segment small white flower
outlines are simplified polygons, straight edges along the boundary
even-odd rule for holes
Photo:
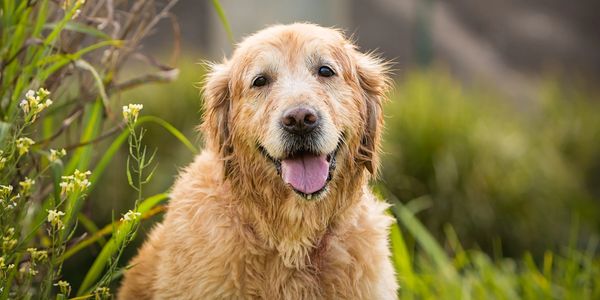
[[[76,19],[80,14],[81,13],[81,9],[77,9],[74,14],[73,13],[72,19]]]
[[[26,115],[27,114],[28,114],[30,109],[29,104],[30,103],[26,100],[24,99],[20,101],[20,106]]]
[[[137,220],[141,215],[141,213],[139,212],[135,212],[131,210],[130,210],[125,214],[124,214],[122,218],[120,220],[122,221],[129,222]]]
[[[66,155],[66,151],[64,148],[60,150],[50,149],[50,154],[49,158],[48,158],[50,162],[54,162],[63,157]]]
[[[72,175],[66,176],[62,176],[62,181],[59,185],[61,188],[61,194],[67,194],[73,192],[82,192],[86,190],[92,183],[88,180],[88,176],[91,175],[91,171],[82,172],[76,169]]]
[[[20,138],[16,140],[16,146],[20,155],[22,155],[29,152],[29,149],[31,145],[35,144],[35,142],[29,138],[25,137],[24,138]]]
[[[30,90],[26,92],[25,97],[26,99],[21,100],[20,104],[19,104],[24,113],[32,119],[28,122],[32,122],[36,120],[38,114],[43,110],[49,107],[53,103],[52,100],[48,99],[50,92],[44,88],[40,88],[37,92]]]
[[[25,95],[26,98],[29,99],[34,99],[35,97],[35,91],[31,90],[28,90]]]
[[[47,210],[48,213],[47,220],[52,226],[58,229],[64,229],[64,225],[61,219],[61,217],[65,215],[64,212],[56,210]]]
[[[68,296],[71,292],[71,288],[70,284],[67,281],[61,280],[56,283],[53,285],[59,287],[60,292],[64,295]]]
[[[137,120],[140,112],[143,108],[143,104],[130,104],[127,106],[123,106],[123,117],[126,122],[128,122],[135,123]]]

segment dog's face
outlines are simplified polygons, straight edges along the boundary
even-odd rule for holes
[[[335,30],[308,24],[294,24],[267,28],[244,40],[238,47],[230,60],[214,67],[213,71],[207,78],[205,93],[206,99],[204,128],[208,146],[215,147],[225,161],[236,159],[261,165],[261,170],[271,170],[267,176],[273,176],[300,197],[307,199],[318,198],[326,193],[329,182],[338,178],[341,167],[348,171],[361,172],[364,165],[372,174],[377,168],[377,147],[382,119],[381,100],[386,84],[385,70],[380,61],[357,51],[351,43]]]

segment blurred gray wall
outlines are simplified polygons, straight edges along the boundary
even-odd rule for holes
[[[220,0],[231,26],[235,42],[240,41],[244,36],[272,24],[305,21],[342,28],[349,34],[354,36],[363,50],[376,50],[386,58],[394,60],[397,74],[413,66],[425,66],[433,63],[446,65],[456,76],[466,81],[482,81],[491,83],[517,97],[526,97],[531,94],[543,73],[549,71],[571,75],[596,81],[600,78],[600,20],[597,16],[600,11],[600,1],[594,0],[567,1],[553,0],[463,0],[446,1],[426,0],[325,0],[283,1],[249,0],[240,1]],[[209,0],[180,0],[174,11],[181,25],[183,50],[187,52],[198,53],[199,58],[219,59],[231,53],[232,47],[220,21]],[[164,44],[160,42],[169,31],[158,31],[151,48],[159,48]]]
[[[311,22],[326,26],[346,29],[351,27],[349,20],[351,12],[349,2],[345,0],[304,0],[300,1],[288,0],[277,1],[261,0],[238,1],[232,0],[220,0],[231,26],[235,42],[239,42],[244,37],[269,25],[278,24],[284,24],[296,22]],[[224,29],[216,13],[211,15],[212,33],[211,42],[208,53],[214,57],[219,57],[225,54],[229,55],[232,50],[231,44],[228,40]]]

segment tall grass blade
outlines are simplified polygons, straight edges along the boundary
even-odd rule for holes
[[[391,195],[394,204],[392,208],[396,216],[421,246],[433,261],[438,268],[444,272],[449,277],[456,277],[455,271],[451,266],[450,260],[442,248],[435,239],[418,220],[395,196]],[[419,201],[424,201],[418,199],[428,197],[424,196],[416,199]]]
[[[222,24],[223,25],[230,43],[234,44],[234,40],[232,31],[230,26],[223,9],[219,1],[217,0],[212,0],[212,3],[214,8],[217,13]]]

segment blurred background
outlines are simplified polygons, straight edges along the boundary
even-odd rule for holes
[[[569,242],[585,247],[598,241],[600,230],[600,53],[600,2],[591,0],[572,2],[553,0],[468,0],[446,1],[422,0],[332,0],[278,1],[254,0],[240,1],[222,0],[221,5],[231,27],[234,43],[246,35],[272,24],[305,21],[344,29],[364,51],[373,50],[393,62],[395,85],[385,109],[386,127],[382,177],[374,185],[391,201],[397,200],[407,204],[443,245],[451,227],[465,247],[478,248],[495,256],[518,257],[529,251],[536,259],[547,249],[561,251]],[[231,54],[233,46],[210,1],[181,0],[172,11],[177,25],[165,20],[143,44],[144,50],[179,69],[178,80],[133,90],[119,96],[118,103],[144,103],[143,114],[156,115],[167,120],[200,146],[201,139],[195,128],[201,121],[201,98],[198,87],[205,71],[202,60],[216,61]],[[128,186],[124,169],[127,153],[124,147],[120,157],[114,160],[99,185],[111,189],[95,189],[84,211],[100,224],[132,207],[133,192]],[[148,185],[147,194],[160,193],[171,186],[179,169],[191,162],[193,155],[160,127],[149,125],[145,142],[157,149],[159,165],[152,184]],[[77,282],[93,259],[100,248],[91,248],[76,255],[79,262],[64,266],[71,282]],[[144,72],[146,65],[130,65],[121,79]],[[136,242],[141,243],[153,224],[145,222]],[[127,261],[136,251],[134,245],[123,258]],[[419,197],[418,205],[410,205]]]

